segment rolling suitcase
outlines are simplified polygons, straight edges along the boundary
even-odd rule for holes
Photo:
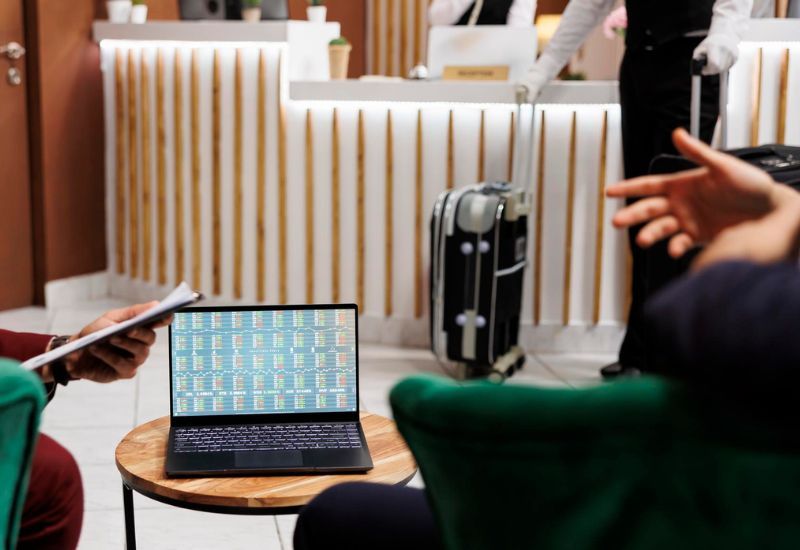
[[[504,182],[482,183],[444,192],[437,198],[431,221],[431,246],[430,297],[431,301],[430,334],[432,351],[440,361],[453,361],[461,367],[459,376],[466,378],[487,375],[509,376],[524,363],[524,353],[518,345],[524,270],[526,262],[528,214],[530,210],[530,193],[527,183],[531,179],[532,153],[522,147],[523,132],[519,131],[514,143],[517,165],[515,177],[526,185]],[[518,94],[517,120],[521,120],[523,95]],[[531,104],[531,139],[533,135],[534,108]],[[527,159],[523,169],[521,162],[523,156]]]
[[[721,149],[725,152],[768,172],[776,181],[790,186],[800,191],[800,147],[775,144],[768,144],[759,146],[734,149],[726,149],[727,125],[727,72],[721,75],[720,90],[720,119]],[[695,137],[699,136],[701,107],[700,100],[702,70],[707,61],[704,57],[692,62],[692,87],[690,121],[690,133]],[[693,162],[679,155],[660,155],[651,162],[650,173],[669,173],[697,167]]]

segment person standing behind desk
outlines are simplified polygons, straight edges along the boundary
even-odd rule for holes
[[[738,46],[750,15],[753,0],[628,0],[626,4],[628,19],[626,34],[626,50],[620,69],[619,81],[625,178],[629,179],[646,174],[652,159],[659,154],[676,153],[670,134],[676,127],[689,127],[691,84],[690,60],[705,56],[707,61],[702,89],[700,138],[707,143],[711,141],[719,110],[719,73],[727,71],[737,59]],[[643,310],[646,299],[686,270],[686,263],[671,259],[663,244],[645,251],[635,243],[636,227],[628,232],[633,259],[632,296],[628,324],[617,362],[600,369],[603,376],[636,375],[643,370],[649,370],[648,354],[652,349],[652,339],[646,332],[643,319]],[[559,27],[543,53],[520,84],[528,88],[528,99],[533,102],[544,86],[558,74],[593,29],[614,6],[615,0],[571,0],[564,11]]]
[[[434,0],[428,9],[428,21],[431,26],[464,25],[472,24],[483,25],[506,25],[520,27],[532,26],[536,9],[536,0]],[[469,20],[474,17],[474,21]]]

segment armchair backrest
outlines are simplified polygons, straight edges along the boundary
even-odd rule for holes
[[[5,548],[15,548],[21,515],[27,491],[32,456],[36,442],[41,412],[45,404],[45,398],[42,381],[33,373],[22,369],[16,361],[0,358],[0,540]]]
[[[447,548],[461,550],[475,548],[591,549],[796,548],[800,543],[800,437],[787,437],[767,424],[737,422],[735,414],[722,413],[682,387],[653,377],[576,390],[457,382],[442,378],[418,376],[401,381],[389,396],[397,423],[417,460]]]

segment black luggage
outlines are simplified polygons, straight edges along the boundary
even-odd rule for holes
[[[747,162],[769,173],[777,182],[786,184],[800,191],[800,147],[775,144],[767,144],[759,146],[734,149],[726,149],[727,123],[727,74],[722,74],[720,85],[720,113],[722,145],[724,152]],[[706,62],[705,57],[692,62],[692,81],[691,118],[690,129],[693,136],[699,136],[700,114],[700,91],[702,70]],[[694,163],[678,155],[661,155],[652,160],[649,173],[670,173],[696,167]]]
[[[444,192],[437,199],[431,221],[430,322],[431,348],[439,360],[457,362],[462,368],[461,376],[468,377],[496,374],[507,376],[524,363],[524,353],[518,345],[524,270],[526,263],[528,214],[530,210],[529,187],[506,182],[495,182],[474,185]],[[530,182],[532,158],[531,149],[520,146],[523,140],[521,129],[515,141],[517,168],[515,178],[525,182]],[[517,120],[521,120],[521,95],[518,99]],[[530,104],[531,114],[531,137],[533,133],[534,106]],[[523,169],[521,158],[527,158]]]

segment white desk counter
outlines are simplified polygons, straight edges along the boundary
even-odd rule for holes
[[[529,134],[530,110],[516,121],[513,85],[492,83],[406,82],[307,82],[321,75],[292,76],[294,22],[282,30],[241,23],[164,23],[140,27],[97,25],[105,74],[108,252],[115,295],[149,297],[184,279],[217,302],[359,302],[364,341],[424,344],[427,338],[428,218],[437,195],[447,187],[512,178],[511,136]],[[524,144],[534,160],[531,188],[537,200],[530,225],[529,259],[523,306],[523,342],[529,350],[615,350],[624,325],[629,285],[625,236],[609,227],[617,202],[603,199],[603,187],[621,178],[620,111],[614,82],[572,82],[550,85],[537,105],[533,142]],[[745,42],[740,63],[732,75],[730,143],[800,140],[800,80],[800,50],[795,42]],[[305,57],[328,60],[319,48]],[[788,63],[782,65],[786,50],[796,50]],[[745,83],[757,73],[758,88]]]

